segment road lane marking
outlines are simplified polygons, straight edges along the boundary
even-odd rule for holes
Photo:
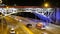
[[[24,29],[27,33],[28,31],[28,34],[35,34],[26,27],[22,24],[21,25]],[[8,17],[9,18],[13,19],[14,20],[18,23],[14,18]]]

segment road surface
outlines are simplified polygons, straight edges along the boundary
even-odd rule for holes
[[[0,28],[1,26],[0,30],[0,34],[11,34],[9,32],[11,27],[13,26],[15,28],[16,34],[40,34],[44,32],[48,34],[60,34],[60,28],[50,25],[46,27],[50,27],[51,28],[46,28],[46,30],[41,30],[36,28],[35,25],[36,23],[33,21],[32,21],[28,18],[21,17],[19,16],[20,20],[22,20],[22,21],[18,21],[19,19],[17,18],[18,19],[14,18],[12,17],[14,16],[9,15],[11,16],[8,16],[4,17],[3,22],[6,21],[6,26],[5,24],[4,26],[5,22],[4,24],[1,24]],[[28,28],[25,26],[28,22],[29,23],[33,24],[32,28]],[[53,32],[52,30],[53,27]],[[14,17],[16,17],[15,15]],[[3,26],[5,27],[2,27]],[[2,30],[2,28],[3,28],[3,29]],[[55,30],[57,31],[54,31]]]

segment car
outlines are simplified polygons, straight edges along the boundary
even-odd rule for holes
[[[40,28],[43,30],[46,30],[45,27]]]
[[[31,28],[32,26],[32,24],[27,24],[26,27]]]
[[[36,24],[36,28],[40,29],[45,30],[45,25],[41,22]]]
[[[14,28],[11,28],[10,30],[10,34],[16,34],[16,32]]]

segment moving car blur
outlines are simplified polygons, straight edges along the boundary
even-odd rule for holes
[[[16,34],[16,32],[14,28],[11,28],[10,30],[10,34]]]
[[[33,27],[32,26],[32,24],[27,24],[26,26],[29,28]]]
[[[44,24],[40,22],[41,23],[37,23],[36,26],[36,27],[40,29],[45,30],[45,25]]]

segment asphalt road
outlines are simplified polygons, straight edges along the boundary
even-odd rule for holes
[[[43,32],[48,32],[49,34],[60,34],[60,26],[57,26],[57,25],[51,24],[50,22],[48,26],[46,26],[46,30],[45,31],[43,30]],[[20,16],[18,17],[15,16],[17,20],[19,20],[20,22],[23,22],[24,25],[25,25],[29,23],[33,25],[33,27],[35,27],[36,24],[36,22],[31,20],[31,18],[24,18],[24,17],[20,17]],[[37,28],[30,28],[33,32],[36,33],[36,31],[38,31],[38,29]],[[39,30],[39,33],[41,30]],[[35,29],[33,30],[33,29]],[[35,30],[37,30],[35,31]],[[35,20],[35,19],[34,19]],[[35,32],[34,31],[35,31]]]
[[[24,18],[24,17],[21,17],[19,16],[19,18],[16,19],[16,18],[13,18],[13,16],[6,16],[6,17],[4,17],[3,21],[5,21],[6,20],[6,25],[4,25],[5,23],[4,24],[1,24],[1,26],[0,26],[0,34],[11,34],[9,32],[10,31],[10,27],[12,27],[13,26],[15,28],[16,34],[42,34],[44,32],[48,34],[60,34],[60,28],[59,27],[56,27],[52,25],[47,26],[48,28],[46,28],[46,30],[40,30],[40,29],[38,29],[35,26],[36,23],[34,21],[31,21],[29,18]],[[34,25],[31,28],[27,28],[25,25],[28,23],[30,23]],[[4,27],[2,27],[2,25],[3,25]],[[14,17],[16,17],[15,15]],[[4,19],[6,19],[4,20]],[[4,28],[2,29],[2,28]],[[20,19],[20,20],[19,19]],[[19,20],[19,21],[18,21]],[[53,30],[52,30],[53,29]]]

